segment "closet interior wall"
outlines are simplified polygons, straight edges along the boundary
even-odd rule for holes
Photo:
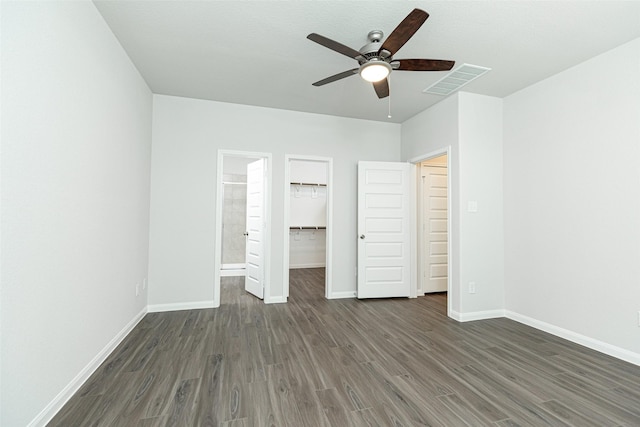
[[[325,267],[326,259],[327,173],[326,163],[320,162],[297,160],[291,160],[290,165],[290,202],[289,265],[290,269],[303,268],[312,268]]]

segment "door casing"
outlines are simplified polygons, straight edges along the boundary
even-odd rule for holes
[[[423,220],[422,225],[419,230],[421,234],[420,249],[424,251],[420,262],[424,262],[427,264],[423,270],[423,276],[419,277],[418,286],[418,295],[428,292],[437,292],[446,291],[447,286],[446,279],[441,281],[441,287],[428,287],[434,285],[429,281],[431,280],[433,256],[443,256],[441,255],[431,255],[430,250],[431,246],[434,242],[432,235],[431,223],[424,220],[442,220],[439,218],[432,218],[426,214],[434,213],[429,211],[430,199],[437,190],[433,189],[429,186],[429,175],[447,175],[446,165],[427,164],[426,162],[422,162],[419,166],[420,176],[420,193],[421,203],[419,203],[419,217]],[[441,243],[439,240],[435,242]],[[448,252],[447,249],[445,257]]]

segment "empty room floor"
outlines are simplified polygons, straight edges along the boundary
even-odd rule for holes
[[[413,426],[640,426],[640,368],[507,319],[459,323],[446,317],[446,293],[410,299],[359,300],[355,299],[329,300],[324,299],[324,269],[291,270],[291,293],[288,304],[266,305],[243,291],[243,278],[223,278],[221,308],[148,314],[48,425],[53,426]]]

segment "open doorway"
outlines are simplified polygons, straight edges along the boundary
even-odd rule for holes
[[[223,160],[222,195],[222,224],[221,269],[220,273],[222,277],[233,276],[244,276],[246,271],[246,240],[247,230],[246,226],[247,202],[247,165],[256,159],[251,157],[245,157],[225,156]]]
[[[421,240],[422,257],[421,262],[423,267],[418,283],[419,290],[418,295],[439,292],[446,292],[448,287],[448,193],[448,183],[447,154],[420,162],[421,210],[418,215],[422,219]]]
[[[417,296],[430,295],[445,295],[447,300],[447,314],[451,314],[452,295],[451,264],[451,177],[451,166],[449,148],[445,148],[410,160],[416,167],[416,177],[417,239],[416,243],[417,267]]]
[[[270,275],[270,252],[263,249],[269,247],[271,234],[270,206],[271,182],[271,154],[267,153],[246,152],[226,150],[219,150],[217,165],[217,190],[215,222],[216,227],[214,271],[214,307],[219,307],[221,300],[221,278],[232,279],[248,292],[266,300],[270,297],[269,279]]]
[[[332,159],[320,157],[286,155],[285,160],[285,193],[284,268],[285,297],[289,297],[293,281],[298,286],[312,286],[326,298],[331,298],[331,265],[332,219],[331,214],[332,186]],[[310,288],[304,291],[314,292]]]

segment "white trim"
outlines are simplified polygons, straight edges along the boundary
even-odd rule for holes
[[[330,299],[341,299],[352,298],[356,298],[358,292],[354,291],[342,291],[340,292],[334,292],[327,298]]]
[[[219,149],[217,152],[217,167],[215,188],[216,194],[215,232],[214,263],[213,306],[215,308],[220,306],[220,291],[221,261],[220,257],[222,246],[222,218],[223,196],[222,194],[224,157],[262,158],[266,159],[267,179],[264,202],[265,202],[265,221],[266,225],[264,239],[265,254],[264,259],[264,296],[265,300],[269,298],[271,291],[270,287],[271,273],[270,257],[271,251],[271,233],[272,225],[271,220],[272,176],[273,163],[271,153],[253,152]]]
[[[222,219],[223,197],[222,187],[223,185],[223,160],[224,154],[218,149],[217,158],[217,166],[215,187],[216,195],[215,231],[214,254],[214,273],[213,296],[213,307],[220,307],[220,275],[222,262],[221,258],[222,254]]]
[[[418,286],[420,286],[418,272],[416,268],[418,264],[418,242],[421,242],[417,232],[415,233],[410,233],[410,287],[409,298],[417,298],[418,294]],[[410,167],[409,176],[409,191],[410,205],[409,220],[411,229],[418,230],[417,199],[417,178],[419,169],[415,163],[408,162]]]
[[[461,315],[459,312],[451,310],[451,311],[448,312],[448,317],[459,322],[461,322]]]
[[[133,329],[143,318],[147,312],[147,307],[144,307],[121,331],[114,336],[111,340],[56,396],[28,425],[28,427],[45,426],[61,409],[99,367]]]
[[[220,271],[220,277],[231,277],[246,276],[246,269],[232,269],[226,270],[224,269]]]
[[[452,222],[453,213],[452,206],[452,176],[451,145],[433,151],[413,158],[407,161],[415,165],[427,160],[445,155],[447,156],[447,207],[448,211],[447,218],[447,242],[448,246],[447,255],[448,274],[447,283],[447,316],[456,320],[461,321],[461,314],[453,310],[452,305],[453,298],[459,298],[460,292],[460,286],[454,287],[453,276],[453,256],[454,248]],[[418,227],[422,225],[421,220],[414,221],[415,236],[417,236],[416,249],[416,255],[420,255],[418,252],[418,248],[422,247],[422,235],[421,231]],[[417,262],[417,257],[413,268],[414,272],[418,276],[415,287],[417,293],[419,285],[421,289],[422,267],[422,263]],[[414,204],[415,209],[417,209],[418,192],[416,188],[413,194],[415,199]],[[417,179],[420,174],[416,174],[414,182],[417,187]],[[420,203],[422,203],[422,191],[420,191]]]
[[[157,304],[148,306],[148,312],[152,313],[155,312],[163,312],[176,311],[197,309],[216,308],[215,304],[213,300],[207,300],[203,301],[199,301],[179,303]]]
[[[493,310],[481,311],[465,313],[460,313],[456,311],[452,311],[450,317],[459,322],[464,322],[480,320],[484,320],[496,318],[500,318],[505,317],[505,311],[502,309]]]
[[[640,354],[612,345],[590,337],[529,317],[521,314],[506,310],[505,317],[518,322],[567,340],[581,345],[624,361],[640,366]]]
[[[264,301],[265,303],[266,304],[285,303],[287,303],[287,298],[282,296],[278,296],[280,297],[272,297],[268,299],[266,297]]]
[[[329,299],[332,294],[333,227],[333,158],[328,157],[285,154],[284,187],[284,203],[283,216],[284,220],[283,235],[283,297],[286,301],[289,295],[289,268],[306,268],[304,267],[291,267],[289,262],[290,248],[289,242],[290,210],[290,160],[313,161],[326,163],[327,167],[327,180],[326,184],[327,192],[327,202],[325,240],[325,298]],[[318,266],[309,268],[322,267]]]
[[[333,179],[333,158],[325,158],[327,165],[327,227],[329,227],[325,234],[325,246],[326,250],[325,269],[325,297],[327,297],[333,293],[333,277],[332,273],[333,269],[333,233],[334,229],[333,224],[333,196],[334,192]]]
[[[315,268],[319,268],[326,267],[326,265],[323,261],[322,263],[315,263],[301,264],[289,265],[289,269],[296,269]]]
[[[246,267],[246,263],[228,263],[226,264],[222,264],[221,269],[224,270],[245,269]]]

